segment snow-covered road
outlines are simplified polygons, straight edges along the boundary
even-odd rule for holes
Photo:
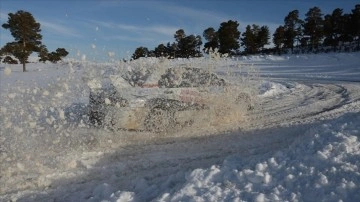
[[[272,86],[269,88],[280,88],[277,91],[278,94],[267,96],[267,94],[271,94],[271,90],[260,96],[256,103],[257,107],[249,115],[248,119],[249,128],[257,128],[294,125],[311,123],[315,123],[322,120],[337,118],[345,113],[355,111],[359,105],[360,97],[359,87],[358,83],[345,83],[313,81],[286,82],[282,81],[278,81],[275,83],[265,84]]]
[[[32,76],[24,78],[23,73],[2,68],[1,73],[1,101],[0,172],[0,201],[114,201],[118,200],[129,201],[272,201],[295,200],[306,201],[310,199],[351,201],[360,199],[358,192],[360,185],[360,114],[360,58],[357,54],[344,54],[283,56],[254,56],[241,58],[238,62],[244,67],[253,67],[258,69],[259,77],[251,82],[259,91],[254,102],[255,108],[246,115],[245,121],[238,125],[201,129],[189,127],[168,134],[156,135],[145,132],[123,131],[112,132],[88,127],[86,120],[86,92],[78,78],[82,76],[84,65],[55,66],[50,70],[44,65],[33,64],[29,69]],[[38,74],[43,75],[38,82]],[[47,84],[56,81],[54,85]]]

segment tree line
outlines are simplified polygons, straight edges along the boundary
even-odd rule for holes
[[[282,54],[283,53],[303,53],[329,51],[329,46],[332,51],[360,51],[360,4],[357,4],[351,13],[344,13],[343,9],[337,8],[330,14],[324,15],[319,7],[310,8],[305,15],[305,19],[300,19],[298,10],[291,11],[284,19],[284,24],[277,27],[272,36],[272,40],[274,47],[269,48],[265,47],[270,44],[271,34],[267,25],[262,26],[254,24],[246,26],[243,34],[239,30],[239,22],[231,20],[221,23],[217,30],[212,27],[205,29],[202,35],[206,41],[201,52],[202,37],[198,35],[186,35],[183,29],[178,29],[174,35],[175,42],[159,45],[152,50],[142,46],[137,48],[132,56],[132,59],[137,59],[141,57],[154,57],[181,58],[200,57],[205,53],[216,50],[221,54],[236,55],[242,55],[264,53]]]
[[[150,50],[147,48],[142,46],[137,48],[132,56],[132,59],[137,59],[141,57],[155,57],[178,58],[203,57],[202,52],[206,52],[220,48],[219,51],[222,53],[232,53],[238,49],[239,49],[239,41],[240,33],[238,30],[239,23],[235,21],[229,20],[230,21],[221,23],[220,28],[216,32],[214,28],[210,27],[203,32],[203,36],[207,41],[204,45],[204,47],[201,51],[202,44],[203,44],[201,35],[187,35],[183,29],[177,30],[174,35],[175,42],[171,43],[163,44],[158,45],[154,50]]]
[[[273,35],[273,41],[275,48],[274,48],[277,53],[283,53],[289,51],[294,52],[294,48],[298,48],[296,52],[300,51],[305,52],[310,52],[329,51],[324,48],[329,47],[334,51],[341,51],[341,47],[345,44],[355,43],[355,46],[348,46],[346,51],[350,51],[350,47],[354,51],[360,51],[360,3],[348,14],[343,12],[343,9],[338,8],[334,9],[332,13],[324,16],[320,8],[316,7],[310,8],[308,12],[305,15],[305,19],[303,20],[299,18],[299,10],[292,10],[284,19],[284,25],[279,26],[275,31]]]
[[[142,46],[137,48],[133,54],[131,59],[137,59],[141,57],[155,57],[180,58],[201,57],[205,53],[217,50],[220,54],[237,55],[241,55],[263,53],[278,53],[276,54],[289,53],[331,51],[360,51],[360,4],[357,4],[351,13],[344,13],[343,9],[337,8],[330,14],[324,15],[319,7],[310,8],[305,15],[305,19],[300,19],[298,10],[291,11],[284,19],[284,24],[277,27],[272,36],[272,41],[275,47],[268,48],[271,36],[268,25],[261,26],[254,24],[246,26],[243,34],[239,30],[239,22],[231,20],[221,23],[217,30],[212,27],[205,29],[202,35],[187,35],[183,29],[177,30],[174,35],[175,42],[164,44],[160,44],[152,50]],[[52,52],[49,52],[45,45],[41,42],[42,38],[40,24],[34,18],[31,13],[21,10],[15,13],[9,13],[8,21],[1,26],[5,29],[8,29],[15,40],[4,45],[0,50],[0,59],[5,63],[19,63],[23,64],[23,71],[26,71],[26,64],[30,55],[34,52],[37,52],[41,62],[49,61],[55,63],[59,61],[69,53],[63,48],[59,48]],[[207,41],[203,45],[202,36]]]
[[[17,64],[18,60],[23,66],[23,71],[26,72],[26,63],[28,63],[28,58],[33,52],[37,52],[40,59],[38,60],[43,62],[48,61],[55,63],[59,61],[64,57],[68,55],[68,52],[63,48],[59,48],[53,52],[49,52],[45,45],[41,43],[42,38],[40,26],[40,23],[36,22],[35,18],[33,17],[31,13],[21,10],[20,10],[15,13],[8,13],[8,21],[2,25],[3,28],[9,30],[14,38],[14,41],[6,44],[0,49],[0,58],[4,63]],[[13,59],[14,56],[17,60]]]

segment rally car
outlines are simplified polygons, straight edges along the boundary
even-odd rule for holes
[[[90,86],[89,107],[89,118],[91,123],[95,126],[103,126],[114,129],[145,130],[156,132],[161,132],[166,131],[176,126],[192,125],[197,119],[204,118],[209,122],[218,118],[223,119],[226,114],[219,111],[215,113],[213,109],[220,106],[227,106],[231,104],[235,104],[235,108],[230,110],[232,113],[237,110],[242,113],[252,108],[251,97],[249,93],[243,92],[239,86],[233,86],[220,77],[215,73],[201,68],[187,67],[173,67],[154,71],[146,75],[140,76],[133,72],[129,75],[109,75],[109,82],[105,85],[96,85]],[[220,116],[222,117],[212,117],[209,115]]]

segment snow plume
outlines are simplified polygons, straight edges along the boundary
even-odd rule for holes
[[[59,159],[55,159],[55,155],[72,148],[87,147],[90,142],[85,143],[85,141],[90,141],[91,137],[75,132],[83,128],[89,128],[87,114],[87,106],[84,102],[84,97],[88,95],[88,91],[78,78],[81,74],[83,68],[81,64],[64,63],[56,65],[46,64],[28,64],[28,72],[22,74],[19,70],[20,66],[12,66],[13,74],[1,78],[1,106],[0,117],[1,129],[0,158],[2,163],[0,167],[2,175],[0,186],[3,194],[9,191],[9,189],[24,189],[34,186],[33,181],[27,185],[23,185],[14,174],[20,172],[24,172],[24,167],[29,172],[33,172],[37,173],[46,167],[51,165],[57,167]]]
[[[144,134],[157,139],[157,134],[141,131],[110,130],[106,128],[93,127],[89,122],[88,111],[89,87],[98,87],[103,85],[102,81],[111,78],[111,75],[121,75],[133,86],[138,86],[148,82],[157,82],[156,78],[162,75],[155,70],[171,68],[182,66],[202,68],[207,68],[213,72],[217,71],[215,67],[221,67],[226,63],[239,63],[235,60],[225,59],[212,60],[208,62],[197,60],[174,60],[150,58],[126,62],[121,61],[112,63],[101,64],[88,62],[84,54],[79,61],[70,61],[57,64],[48,64],[34,63],[28,64],[28,72],[22,74],[20,65],[5,68],[1,77],[1,98],[0,121],[1,125],[0,148],[1,173],[0,184],[0,195],[11,196],[16,200],[16,196],[9,193],[16,191],[23,193],[27,190],[44,189],[49,188],[59,176],[52,176],[58,172],[66,172],[70,169],[78,171],[91,167],[94,162],[82,162],[78,158],[85,152],[108,150],[119,145],[125,145],[132,139],[137,138],[141,139]],[[239,121],[243,118],[239,107],[237,114],[228,109],[233,106],[238,106],[231,102],[232,105],[228,105],[225,96],[230,96],[233,89],[229,87],[227,92],[219,92],[223,95],[209,98],[208,102],[215,106],[207,112],[215,116],[227,116],[223,110],[225,105],[227,112],[233,118],[212,120],[212,125],[202,123],[196,127],[203,127],[202,134],[206,131],[216,132],[220,130],[228,130],[232,119]],[[131,199],[134,195],[124,192],[114,194],[114,197]],[[167,134],[173,133],[179,136],[185,135],[172,130],[167,130]],[[193,130],[184,128],[184,132],[191,135]],[[224,125],[223,129],[219,121],[223,121]],[[98,190],[107,189],[105,185]],[[65,177],[70,177],[71,173],[67,173]],[[210,119],[206,114],[203,118]],[[212,126],[211,131],[207,126]],[[176,130],[186,126],[180,126]]]

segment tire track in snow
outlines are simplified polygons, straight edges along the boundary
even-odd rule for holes
[[[245,124],[245,129],[260,128],[266,128],[278,125],[291,125],[295,123],[299,124],[304,123],[333,118],[338,116],[348,110],[344,106],[352,103],[356,103],[360,98],[360,86],[355,84],[322,84],[314,83],[314,84],[306,82],[302,83],[296,83],[295,87],[290,89],[290,93],[285,93],[276,97],[262,98],[257,99],[256,107],[257,105],[259,107],[247,115],[247,124]],[[283,84],[291,87],[292,83],[287,84],[283,82]],[[343,108],[342,111],[338,109]]]

